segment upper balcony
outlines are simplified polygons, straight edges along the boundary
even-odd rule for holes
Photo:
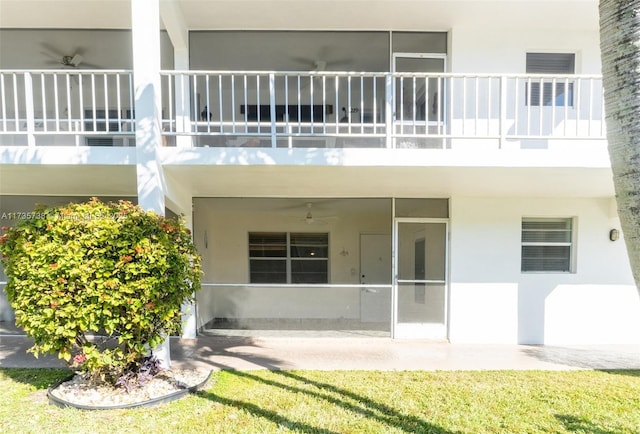
[[[165,71],[161,72],[162,118],[163,146],[195,147],[334,148],[390,148],[451,149],[484,144],[490,148],[539,149],[576,141],[605,142],[602,80],[598,75],[506,74],[463,74],[420,72],[254,71]],[[8,146],[135,146],[133,73],[128,70],[67,70],[0,70],[0,145]]]
[[[249,0],[240,2],[171,0],[155,2],[56,0],[0,0],[0,145],[4,146],[2,162],[45,161],[27,156],[55,155],[61,164],[68,155],[91,156],[93,162],[115,155],[110,161],[134,163],[136,127],[145,125],[134,114],[149,113],[149,108],[137,101],[132,79],[144,77],[140,65],[153,65],[157,119],[144,118],[159,125],[163,136],[157,140],[163,164],[230,164],[249,154],[257,164],[379,165],[503,166],[608,167],[602,105],[596,0],[540,2],[533,0],[476,1],[448,0],[402,1],[391,0],[359,1],[312,0],[296,3]],[[530,70],[526,57],[531,53],[571,55],[571,70]],[[147,21],[131,20],[134,5],[141,5]],[[143,36],[157,35],[152,48]],[[159,7],[158,18],[149,12],[153,3]],[[74,146],[64,152],[50,146]],[[145,62],[147,53],[153,53],[153,62]]]

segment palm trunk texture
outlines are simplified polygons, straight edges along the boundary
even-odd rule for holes
[[[605,106],[608,146],[616,195],[617,207],[636,287],[640,288],[640,0],[599,0],[600,18],[600,43],[602,62],[603,83],[605,90]]]

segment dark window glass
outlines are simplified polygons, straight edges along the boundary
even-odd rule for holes
[[[250,283],[284,283],[313,284],[328,283],[328,233],[283,233],[255,232],[249,234],[249,251]]]

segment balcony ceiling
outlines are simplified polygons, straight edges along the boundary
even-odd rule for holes
[[[328,168],[255,166],[249,167],[218,167],[214,171],[209,167],[174,167],[165,168],[168,178],[188,189],[194,197],[279,197],[302,198],[299,202],[309,197],[340,198],[356,197],[365,198],[397,197],[414,198],[426,197],[443,198],[459,196],[472,197],[536,197],[540,198],[613,197],[613,189],[610,170],[603,168],[582,169],[578,168],[534,168],[478,167],[474,168],[454,167],[414,167],[362,168],[332,167]]]
[[[194,30],[217,29],[285,29],[352,30],[375,29],[416,30],[446,30],[459,26],[466,26],[490,28],[492,22],[501,17],[509,16],[509,24],[516,28],[529,28],[595,29],[598,23],[597,0],[565,0],[545,1],[535,0],[368,0],[279,0],[275,1],[259,0],[161,0],[161,4],[175,1],[181,11],[187,28]],[[128,29],[131,24],[129,0],[0,0],[0,28],[73,28],[96,29]]]
[[[298,197],[440,197],[463,196],[512,197],[610,197],[614,195],[611,173],[605,147],[590,147],[585,144],[581,153],[570,147],[563,150],[538,152],[534,150],[487,150],[480,152],[469,150],[421,150],[355,149],[345,150],[281,149],[250,152],[245,149],[235,152],[228,149],[200,148],[182,152],[176,148],[163,148],[163,164],[167,179],[187,189],[195,197]]]

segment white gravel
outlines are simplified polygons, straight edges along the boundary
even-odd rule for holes
[[[142,387],[132,387],[128,393],[126,389],[103,384],[99,385],[86,379],[82,375],[76,374],[74,378],[59,385],[51,390],[51,394],[56,397],[72,404],[86,406],[105,407],[138,404],[154,399],[164,397],[181,390],[196,386],[205,381],[210,372],[201,370],[166,370],[159,373]]]

